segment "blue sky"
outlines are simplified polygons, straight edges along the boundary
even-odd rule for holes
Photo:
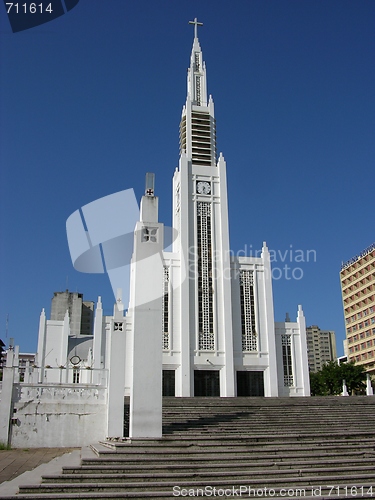
[[[231,246],[234,252],[258,250],[265,239],[277,258],[275,263],[274,298],[276,320],[282,321],[287,311],[295,318],[298,303],[303,305],[308,324],[336,330],[338,351],[341,355],[344,327],[339,276],[340,265],[374,242],[375,82],[375,2],[371,0],[214,0],[163,1],[81,0],[73,10],[50,23],[13,35],[2,4],[0,8],[0,76],[1,257],[0,338],[6,341],[6,318],[9,314],[8,340],[12,336],[23,351],[36,351],[39,314],[44,306],[48,315],[53,292],[67,289],[83,293],[86,301],[102,296],[105,312],[110,315],[114,299],[107,275],[81,274],[73,269],[67,244],[65,221],[75,210],[95,199],[132,187],[139,199],[143,193],[145,172],[156,173],[156,193],[160,198],[160,220],[171,225],[171,178],[178,161],[178,125],[186,94],[186,75],[194,32],[188,21],[196,17],[205,24],[198,33],[208,70],[208,89],[215,101],[218,147],[227,160]]]

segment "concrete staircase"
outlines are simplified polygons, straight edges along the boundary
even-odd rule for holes
[[[164,398],[163,420],[164,436],[162,440],[123,442],[101,442],[83,450],[80,467],[65,467],[59,475],[45,476],[39,486],[22,486],[16,498],[43,499],[94,499],[121,498],[144,499],[148,498],[169,499],[189,496],[232,498],[302,498],[315,497],[331,499],[358,498],[365,499],[375,497],[375,397],[328,397],[324,398],[238,398],[229,399],[209,398]]]

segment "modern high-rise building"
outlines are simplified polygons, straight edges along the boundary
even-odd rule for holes
[[[337,356],[335,332],[330,330],[321,330],[317,325],[313,325],[306,328],[307,343],[308,351],[308,358],[309,370],[312,372],[317,372],[321,370],[324,364],[336,360]]]
[[[63,292],[55,292],[51,302],[51,320],[63,321],[67,310],[68,310],[70,322],[70,333],[75,336],[82,335],[92,335],[93,331],[93,322],[94,302],[90,301],[83,301],[83,294],[66,290]]]
[[[346,333],[348,352],[348,360],[363,365],[368,372],[375,373],[375,242],[358,255],[343,264],[341,268],[340,275],[344,313],[346,328]]]

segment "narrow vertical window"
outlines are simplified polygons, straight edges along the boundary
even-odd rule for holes
[[[167,266],[164,266],[163,279],[163,286],[162,309],[162,326],[163,338],[162,336],[163,342],[163,350],[170,350],[170,343],[169,320],[169,270]]]
[[[73,371],[73,383],[77,383],[78,385],[80,378],[80,370],[76,368],[74,368]]]
[[[242,351],[258,351],[258,343],[255,325],[255,315],[254,292],[254,285],[253,272],[248,270],[240,270],[240,290],[241,312],[242,338]]]
[[[197,202],[197,234],[198,268],[198,316],[199,338],[199,350],[215,350],[213,322],[213,295],[212,270],[211,225],[211,205],[206,202]]]
[[[196,76],[196,103],[199,107],[201,104],[201,78],[200,76]]]
[[[195,53],[195,71],[199,71],[200,69],[199,54],[197,53]]]
[[[293,370],[292,366],[291,345],[291,334],[286,334],[281,336],[282,346],[283,365],[284,377],[284,387],[290,387],[294,385]]]
[[[186,116],[183,116],[180,123],[180,155],[184,152],[186,151]]]

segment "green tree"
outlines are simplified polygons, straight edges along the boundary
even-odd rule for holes
[[[324,382],[322,377],[321,372],[310,372],[310,387],[311,395],[314,396],[322,396],[326,395],[326,390]]]
[[[353,362],[348,363],[344,363],[340,365],[340,371],[342,379],[346,381],[347,390],[350,395],[357,392],[362,393],[365,391],[366,387],[365,381],[366,379],[366,373],[363,365],[357,365]]]
[[[342,378],[340,370],[340,366],[336,362],[332,361],[325,364],[321,370],[321,374],[326,394],[331,395],[339,395],[342,391]]]
[[[357,365],[353,362],[340,364],[339,366],[336,362],[332,361],[325,364],[319,372],[314,373],[310,373],[310,383],[311,393],[313,396],[338,395],[342,393],[342,388],[343,380],[345,380],[348,391],[350,395],[356,392],[363,392],[365,388],[366,373],[362,365]]]

